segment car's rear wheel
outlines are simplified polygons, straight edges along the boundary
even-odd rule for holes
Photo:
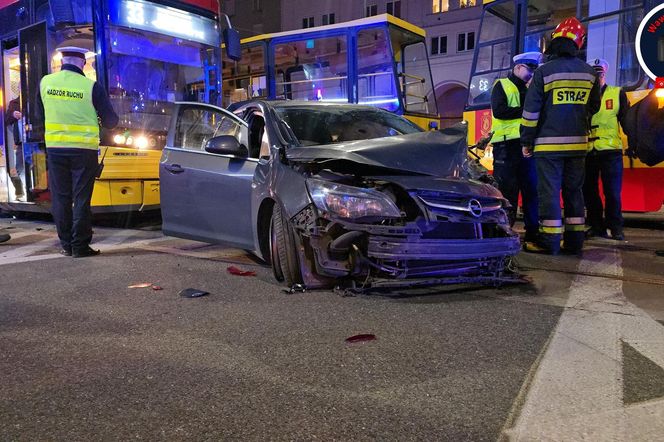
[[[295,284],[300,284],[303,282],[294,229],[285,215],[279,204],[275,204],[273,211],[270,229],[270,245],[271,263],[275,279],[280,282],[284,282],[289,287]]]

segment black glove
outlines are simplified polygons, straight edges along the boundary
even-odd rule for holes
[[[625,152],[625,155],[630,158],[636,159],[638,157],[637,154],[636,148],[628,147]]]

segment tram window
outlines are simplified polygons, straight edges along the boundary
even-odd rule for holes
[[[341,36],[310,39],[280,44],[275,45],[274,51],[275,55],[276,91],[277,98],[283,98],[308,101],[347,101],[347,44],[345,35]]]
[[[490,106],[490,102],[492,87],[494,83],[497,79],[507,77],[511,71],[509,68],[501,71],[474,75],[471,79],[468,102],[468,106]]]
[[[643,75],[639,66],[635,48],[635,37],[641,18],[641,11],[636,9],[626,11],[597,20],[591,20],[587,25],[588,32],[587,43],[581,55],[584,59],[591,60],[598,58],[602,58],[608,61],[610,67],[606,75],[607,84],[629,87],[637,86],[643,79]]]
[[[360,30],[357,35],[358,57],[358,99],[360,104],[368,104],[383,108],[390,111],[396,111],[399,107],[398,91],[394,74],[394,69],[388,37],[387,29],[382,28]]]
[[[506,41],[490,45],[482,46],[479,50],[475,72],[482,72],[501,69],[510,67],[512,58],[511,41]]]
[[[529,0],[527,8],[528,15],[527,20],[527,32],[551,28],[552,29],[565,18],[569,17],[573,17],[577,15],[577,0],[556,0],[554,3],[549,0]],[[587,0],[585,0],[586,5],[586,9],[585,13],[587,14]]]
[[[236,62],[224,57],[222,79],[223,77],[223,105],[226,107],[233,103],[253,98],[264,98],[268,96],[265,70],[265,49],[263,44],[255,46],[243,47],[241,60]]]
[[[479,41],[482,42],[492,41],[505,38],[512,38],[514,35],[514,25],[515,9],[514,2],[505,2],[498,5],[490,7],[484,13]]]

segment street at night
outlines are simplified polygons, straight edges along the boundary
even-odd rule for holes
[[[653,251],[664,246],[661,218],[641,220],[628,221],[626,244],[604,239],[590,242],[582,259],[519,254],[516,262],[532,283],[498,288],[463,286],[435,287],[349,296],[327,290],[288,294],[273,279],[270,269],[243,251],[162,236],[156,224],[130,229],[95,226],[95,246],[103,251],[99,257],[76,259],[60,256],[52,222],[0,219],[15,239],[0,246],[0,265],[4,277],[0,283],[0,369],[3,392],[0,408],[2,440],[45,439],[196,439],[493,440],[574,439],[583,432],[589,440],[654,440],[662,431],[664,383],[664,284],[661,259]],[[189,299],[177,295],[186,287],[207,291],[210,295]],[[350,343],[344,340],[359,334],[373,334],[377,339]],[[255,276],[238,276],[228,273],[228,267],[257,272]],[[161,290],[150,287],[128,288],[148,282]]]

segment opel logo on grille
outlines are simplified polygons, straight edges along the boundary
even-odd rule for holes
[[[482,214],[483,210],[481,205],[479,201],[475,199],[471,199],[468,203],[468,209],[471,214],[475,217],[480,217]]]

